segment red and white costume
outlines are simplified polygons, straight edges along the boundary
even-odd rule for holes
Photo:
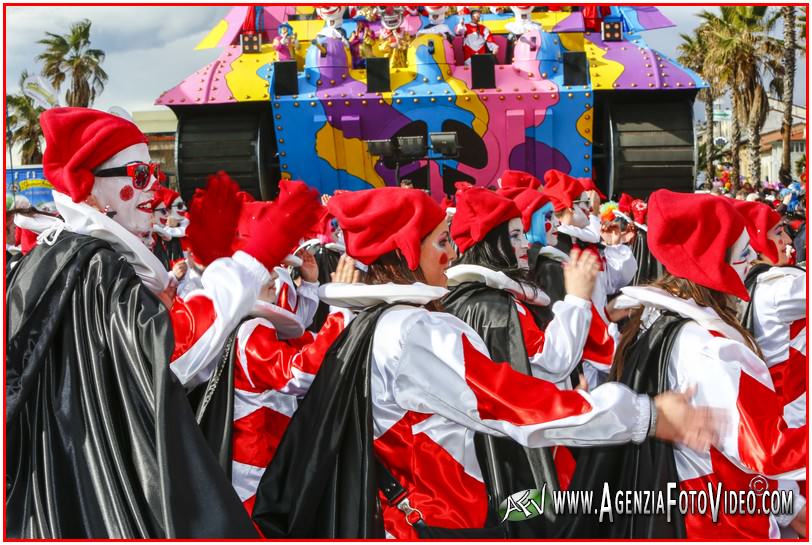
[[[463,34],[463,53],[466,64],[470,62],[470,58],[474,55],[489,53],[496,53],[498,46],[495,42],[493,36],[488,28],[480,23],[475,23],[471,22],[467,23],[460,22],[456,29],[456,34]]]
[[[345,316],[339,313],[330,315],[318,335],[305,331],[295,316],[274,305],[258,301],[251,313],[253,317],[239,326],[236,338],[236,348],[234,406],[234,425],[232,443],[232,484],[249,513],[252,511],[258,484],[272,458],[289,422],[298,406],[298,399],[306,394],[327,350],[346,325]]]
[[[300,286],[296,286],[287,269],[282,267],[277,267],[273,270],[276,274],[275,282],[276,304],[280,307],[296,315],[304,328],[310,327],[319,305],[318,291],[319,285],[318,281],[314,282],[301,281]]]
[[[574,178],[556,170],[550,170],[545,173],[545,186],[542,192],[550,197],[556,211],[572,208],[576,218],[583,212],[587,218],[583,227],[560,224],[556,230],[577,240],[587,247],[594,247],[601,260],[601,269],[592,294],[593,312],[593,320],[584,355],[584,373],[591,389],[603,381],[611,366],[620,336],[616,324],[609,321],[605,311],[608,296],[617,292],[632,281],[637,270],[637,262],[630,247],[623,244],[612,246],[606,246],[600,251],[597,246],[600,241],[600,219],[575,203],[575,199],[583,199],[585,191],[597,189],[591,179]]]
[[[807,305],[806,293],[807,277],[804,271],[789,267],[774,267],[759,275],[751,304],[753,311],[754,333],[771,375],[775,390],[784,404],[784,417],[789,427],[797,427],[806,424],[807,384],[808,369],[806,333]]]
[[[589,393],[581,391],[559,391],[554,384],[515,372],[509,365],[491,362],[486,346],[474,330],[454,316],[414,307],[442,297],[447,290],[421,284],[360,286],[328,284],[321,288],[322,299],[336,306],[367,306],[376,302],[400,303],[384,312],[376,325],[372,349],[372,397],[375,452],[409,493],[411,506],[420,510],[427,525],[455,528],[483,527],[489,502],[473,442],[476,431],[511,438],[526,446],[539,447],[561,444],[583,446],[644,440],[649,428],[650,400],[617,383],[605,384]],[[414,539],[418,537],[400,510],[383,502],[384,527],[391,538]]]
[[[747,347],[739,333],[728,325],[711,309],[652,287],[626,287],[622,293],[644,304],[643,326],[652,323],[663,309],[691,319],[678,333],[669,361],[668,374],[669,388],[682,391],[694,384],[698,390],[691,403],[724,409],[730,418],[718,445],[708,453],[698,453],[684,446],[674,445],[674,456],[682,490],[707,490],[721,482],[724,491],[746,491],[765,482],[769,491],[779,487],[777,479],[797,480],[805,478],[807,459],[807,428],[788,429],[783,419],[783,406],[774,389],[772,379],[763,361]],[[712,523],[710,512],[705,516],[690,512],[684,517],[688,539],[763,539],[779,537],[778,523],[773,516],[759,515],[733,516],[725,515],[720,508],[719,523]],[[796,493],[795,514],[805,503]]]

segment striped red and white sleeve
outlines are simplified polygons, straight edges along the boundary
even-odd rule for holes
[[[344,318],[341,314],[330,314],[315,339],[309,331],[300,339],[282,341],[278,339],[276,331],[267,321],[259,319],[254,323],[247,323],[251,328],[240,335],[246,340],[240,343],[238,357],[242,373],[253,391],[275,390],[285,394],[301,396],[307,393],[327,351],[346,326]]]
[[[263,265],[246,253],[239,251],[230,258],[218,259],[208,266],[201,277],[202,289],[192,291],[185,300],[176,298],[170,312],[175,341],[170,367],[181,383],[189,389],[208,380],[214,370],[227,338],[251,309],[259,294],[262,287],[270,281],[270,275]]]
[[[401,339],[402,345],[394,373],[396,402],[407,410],[437,414],[471,429],[489,434],[509,437],[526,446],[541,447],[557,444],[583,446],[645,440],[650,423],[650,401],[648,396],[636,394],[626,386],[615,383],[604,384],[590,393],[577,390],[561,391],[553,383],[516,372],[506,363],[493,362],[484,343],[474,330],[456,317],[442,313],[420,312],[402,335],[377,327],[376,332],[376,346],[379,339]]]
[[[518,312],[532,373],[535,377],[553,382],[560,382],[570,375],[582,358],[592,319],[592,302],[567,294],[563,301],[556,302],[553,306],[554,317],[543,332],[539,329],[530,312],[523,304],[517,301]]]
[[[747,473],[759,473],[769,478],[798,480],[805,479],[807,458],[807,426],[788,428],[783,416],[784,409],[783,402],[774,390],[769,370],[764,362],[743,344],[707,330],[693,322],[683,327],[672,351],[669,369],[669,382],[674,389],[683,389],[690,385],[696,385],[697,391],[692,403],[723,409],[729,419],[717,448],[728,460]]]

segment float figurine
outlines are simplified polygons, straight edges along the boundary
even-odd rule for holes
[[[449,42],[453,42],[454,34],[445,22],[447,7],[445,6],[438,6],[425,6],[425,14],[428,16],[429,20],[428,24],[419,30],[418,29],[417,35],[431,34],[443,35]]]
[[[322,56],[326,56],[327,51],[324,45],[324,41],[329,38],[337,39],[343,41],[345,45],[348,49],[350,45],[346,35],[341,28],[341,23],[347,6],[333,6],[331,7],[322,7],[316,8],[316,13],[325,23],[324,27],[318,32],[316,37],[310,42],[320,50]]]
[[[380,12],[382,29],[379,35],[379,39],[377,49],[390,59],[390,66],[396,68],[403,68],[407,66],[407,51],[412,38],[401,26],[403,22],[403,8],[391,6],[388,6]]]
[[[529,31],[540,30],[541,26],[530,18],[534,8],[530,5],[522,6],[509,6],[514,15],[514,20],[505,25],[506,30],[510,33],[508,40],[513,41],[519,38],[525,33]]]
[[[283,23],[278,28],[278,35],[273,39],[272,44],[277,53],[279,61],[291,60],[295,59],[296,51],[298,44],[298,37],[293,31],[292,26],[288,23]]]
[[[364,68],[366,65],[366,58],[375,56],[373,48],[377,37],[372,29],[371,29],[367,20],[358,20],[356,28],[351,35],[349,41],[352,60],[354,68]]]
[[[470,64],[470,59],[473,55],[489,53],[496,54],[499,48],[494,39],[489,29],[480,23],[481,11],[479,8],[462,8],[462,14],[469,13],[471,18],[470,23],[465,23],[462,19],[456,29],[456,33],[464,35],[463,48],[464,58],[466,64]]]

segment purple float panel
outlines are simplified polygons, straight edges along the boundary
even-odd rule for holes
[[[672,21],[661,13],[656,7],[650,6],[642,6],[638,7],[624,6],[622,10],[631,10],[636,12],[639,30],[651,30],[664,28],[668,28],[676,26]]]
[[[587,38],[595,44],[606,51],[603,59],[618,62],[624,66],[624,70],[614,83],[614,89],[660,90],[665,89],[695,88],[696,84],[693,77],[683,69],[656,51],[647,47],[641,47],[632,42],[603,42],[597,33],[591,33]]]
[[[582,14],[579,12],[572,12],[565,18],[555,25],[552,31],[556,33],[583,32],[584,30],[584,22]]]

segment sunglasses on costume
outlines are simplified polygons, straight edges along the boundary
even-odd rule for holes
[[[99,170],[93,174],[97,177],[121,177],[130,176],[133,185],[136,189],[143,190],[148,187],[153,176],[156,180],[160,180],[162,176],[161,168],[158,163],[147,163],[138,162],[125,165],[125,166]]]

